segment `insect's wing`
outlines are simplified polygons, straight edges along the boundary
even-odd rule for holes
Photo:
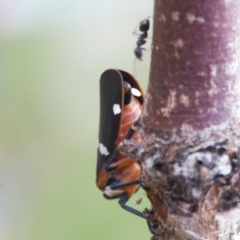
[[[112,69],[106,71],[101,75],[100,82],[100,112],[99,135],[99,140],[97,162],[97,178],[102,167],[110,155],[110,154],[114,152],[119,130],[120,123],[121,119],[121,112],[123,104],[123,81],[122,76],[119,71]]]

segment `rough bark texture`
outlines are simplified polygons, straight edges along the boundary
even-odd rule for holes
[[[126,139],[120,150],[143,163],[142,183],[147,187],[147,193],[154,210],[145,212],[145,216],[149,219],[156,233],[155,239],[208,239],[213,240],[240,239],[240,130],[239,126],[240,120],[240,96],[239,75],[240,71],[239,36],[239,0],[155,0],[153,47],[150,80],[139,130],[146,142],[144,147]]]

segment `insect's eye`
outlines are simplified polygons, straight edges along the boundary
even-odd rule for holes
[[[131,103],[131,99],[132,95],[131,90],[131,85],[128,83],[124,81],[124,87],[123,85],[124,89],[124,105],[127,105]]]

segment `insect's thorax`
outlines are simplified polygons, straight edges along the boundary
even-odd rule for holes
[[[130,104],[124,106],[122,110],[121,119],[119,129],[118,136],[115,147],[115,151],[119,146],[119,145],[125,138],[130,128],[133,124],[133,123],[139,119],[141,113],[142,107],[142,106],[139,102],[135,97],[132,97],[132,100]],[[140,138],[140,134],[136,132],[131,139],[136,140],[137,140]]]

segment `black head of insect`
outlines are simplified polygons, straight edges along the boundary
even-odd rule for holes
[[[141,21],[139,26],[139,30],[144,33],[145,32],[147,32],[149,30],[150,24],[149,18],[148,18],[146,19],[145,19]]]

